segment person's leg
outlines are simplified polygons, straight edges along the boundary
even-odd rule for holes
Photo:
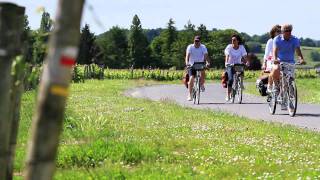
[[[226,100],[229,100],[230,98],[231,91],[233,82],[233,73],[234,75],[233,71],[233,68],[231,67],[227,67],[226,71],[227,69],[228,79],[228,83],[226,95],[227,96]]]
[[[270,93],[272,85],[273,83],[275,83],[273,84],[278,85],[280,78],[280,69],[278,64],[274,64],[270,73],[268,81],[268,90]]]
[[[189,78],[190,76],[189,80],[188,87],[189,92],[188,97],[187,99],[190,100],[192,100],[192,91],[194,84],[195,75],[195,71],[193,69],[189,69],[188,74],[189,72]]]

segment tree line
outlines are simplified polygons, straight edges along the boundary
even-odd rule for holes
[[[182,30],[178,30],[175,26],[175,21],[171,18],[168,22],[165,28],[149,29],[144,29],[138,16],[136,15],[132,18],[132,23],[129,29],[121,28],[118,26],[114,26],[104,33],[96,35],[90,31],[90,27],[87,23],[81,30],[81,36],[77,61],[78,64],[89,64],[93,63],[110,68],[120,69],[127,68],[163,68],[184,69],[184,63],[185,51],[188,44],[191,44],[194,36],[199,34],[202,38],[202,43],[206,45],[210,58],[213,62],[211,63],[213,68],[220,68],[224,67],[224,49],[230,42],[231,35],[236,33],[240,35],[245,43],[245,47],[249,53],[249,59],[251,62],[251,69],[260,69],[260,61],[255,55],[255,53],[263,53],[262,44],[266,43],[269,38],[269,34],[255,35],[251,36],[246,33],[237,31],[233,29],[220,30],[215,28],[208,30],[204,24],[201,24],[197,27],[189,21],[187,23]],[[25,20],[25,27],[26,41],[28,45],[26,54],[27,60],[33,64],[42,64],[47,48],[47,43],[53,24],[49,13],[44,11],[42,17],[39,29],[34,31],[29,29],[27,16]],[[304,39],[300,38],[301,44],[305,46],[320,47],[320,41],[316,41],[309,38]],[[313,52],[313,57],[319,58],[320,54],[318,52]]]

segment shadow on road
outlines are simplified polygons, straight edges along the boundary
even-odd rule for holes
[[[307,117],[320,117],[320,114],[314,114],[308,113],[304,113],[298,114],[297,112],[296,116]]]

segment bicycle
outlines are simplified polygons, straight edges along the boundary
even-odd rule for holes
[[[270,114],[275,114],[277,104],[281,104],[281,105],[286,107],[290,116],[292,117],[295,116],[297,108],[298,97],[297,96],[297,89],[295,81],[294,76],[295,65],[301,65],[299,64],[292,64],[284,62],[280,62],[280,79],[279,84],[277,87],[273,81],[272,87],[272,91],[269,94],[267,98]]]
[[[243,64],[234,64],[232,65],[230,64],[226,66],[231,66],[233,69],[235,73],[234,74],[233,82],[232,86],[231,95],[231,102],[234,103],[235,101],[236,95],[237,97],[237,101],[240,105],[242,103],[243,91],[243,77],[244,69],[245,65]]]
[[[193,65],[188,67],[188,68],[193,69],[197,72],[196,73],[194,84],[192,91],[192,93],[193,103],[196,104],[196,103],[199,104],[200,102],[200,90],[201,86],[200,82],[201,72],[202,71],[205,69],[205,63],[203,62],[195,62]]]

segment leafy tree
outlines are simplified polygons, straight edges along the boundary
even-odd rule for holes
[[[77,57],[77,62],[80,64],[91,64],[94,56],[94,47],[95,37],[94,33],[92,33],[90,32],[90,28],[88,24],[85,24],[81,31],[80,41],[78,59]]]
[[[312,50],[311,53],[311,57],[313,61],[318,61],[316,62],[320,61],[320,53],[318,51],[314,50]]]
[[[139,67],[139,68],[150,65],[149,56],[148,41],[144,33],[143,34],[142,26],[140,20],[136,14],[133,18],[129,36],[128,44],[129,50],[129,58],[130,64],[134,65],[135,67]]]
[[[49,37],[50,32],[52,27],[52,20],[50,19],[50,15],[48,12],[44,11],[42,15],[41,22],[39,30],[35,33],[34,32],[35,39],[33,53],[33,62],[40,64],[42,63],[45,57],[47,50],[47,45]]]
[[[112,68],[127,68],[131,65],[128,60],[128,45],[127,30],[119,28],[118,26],[114,26],[106,33],[102,35],[99,41],[97,41],[97,42],[101,48],[101,50],[103,53],[103,60],[105,65]]]
[[[40,26],[40,32],[45,33],[47,33],[51,31],[52,25],[52,20],[50,18],[50,14],[48,12],[44,11],[42,15]]]
[[[200,24],[200,25],[197,30],[196,34],[199,35],[200,35],[202,43],[203,42],[208,42],[209,40],[209,31],[207,30],[205,25],[204,24]]]
[[[186,25],[184,25],[185,30],[188,31],[195,32],[195,25],[191,23],[191,22],[189,19]]]
[[[258,42],[249,41],[249,42],[246,43],[246,44],[248,48],[248,52],[255,53],[261,53],[262,51],[262,47],[260,43]]]
[[[23,54],[24,54],[25,62],[33,64],[32,60],[33,58],[33,45],[35,42],[35,38],[32,33],[32,31],[29,25],[28,17],[26,14],[24,17],[24,26],[22,36]]]

